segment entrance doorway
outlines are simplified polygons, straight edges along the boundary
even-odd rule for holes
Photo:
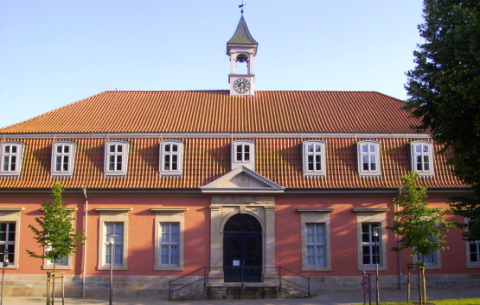
[[[262,256],[262,229],[260,224],[256,218],[247,214],[236,214],[229,219],[225,225],[223,239],[223,255],[224,259],[223,264],[225,282],[261,282],[263,257]]]

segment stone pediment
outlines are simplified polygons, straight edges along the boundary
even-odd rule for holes
[[[230,172],[206,185],[199,187],[203,193],[283,193],[285,188],[285,187],[275,183],[252,170],[242,166]]]

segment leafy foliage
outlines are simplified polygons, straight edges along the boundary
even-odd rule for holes
[[[395,219],[393,219],[393,226],[389,228],[395,233],[400,236],[400,246],[391,249],[397,251],[405,249],[413,249],[413,255],[420,256],[426,256],[437,250],[446,250],[447,248],[441,245],[446,242],[445,236],[441,233],[454,225],[442,218],[446,212],[441,210],[429,207],[429,203],[423,201],[427,196],[427,188],[419,186],[419,176],[415,171],[409,174],[402,177],[403,185],[400,196],[393,200],[393,204],[398,204],[401,209],[395,213]]]
[[[40,227],[39,230],[32,225],[28,225],[35,234],[35,239],[42,248],[42,254],[38,254],[27,249],[28,254],[33,257],[52,260],[55,268],[55,261],[76,252],[78,246],[82,245],[85,239],[82,231],[75,233],[73,226],[74,217],[72,216],[72,212],[67,210],[62,200],[63,189],[58,181],[52,190],[51,196],[52,198],[51,202],[44,201],[42,205],[44,216],[34,218]]]
[[[471,240],[480,239],[480,83],[480,4],[478,0],[424,0],[424,13],[425,23],[419,26],[420,35],[425,39],[425,43],[419,45],[419,50],[414,52],[416,67],[407,73],[408,81],[405,87],[409,96],[405,108],[412,112],[413,116],[421,119],[421,126],[416,126],[418,130],[429,131],[436,142],[444,145],[453,152],[453,156],[449,161],[454,167],[455,175],[471,187],[466,195],[452,199],[453,213],[470,218],[466,239]]]

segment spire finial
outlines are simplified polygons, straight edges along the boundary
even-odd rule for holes
[[[243,8],[246,4],[245,5],[243,0],[242,0],[242,4],[238,6],[240,7],[238,8],[241,8],[241,13],[243,16],[244,10]]]

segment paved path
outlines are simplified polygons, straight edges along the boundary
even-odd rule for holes
[[[288,305],[292,304],[299,305],[339,305],[362,304],[362,295],[358,292],[350,292],[340,291],[338,292],[330,292],[307,299],[278,299],[234,300],[220,300],[210,301],[206,300],[198,301],[171,301],[150,297],[121,297],[113,299],[113,304],[118,305],[211,305],[219,305],[227,303],[230,305]],[[477,289],[429,289],[427,292],[429,300],[448,299],[471,298],[475,297],[480,298],[480,287]],[[45,298],[31,297],[5,297],[3,301],[3,305],[28,305],[45,304]],[[64,301],[66,305],[78,305],[82,304],[86,305],[93,304],[105,305],[109,304],[108,298],[68,298]],[[385,290],[380,292],[380,301],[406,301],[406,290]],[[416,291],[412,291],[412,300],[417,300],[418,294]],[[62,305],[61,299],[56,299],[55,305]],[[375,295],[372,295],[372,304],[375,304]]]

